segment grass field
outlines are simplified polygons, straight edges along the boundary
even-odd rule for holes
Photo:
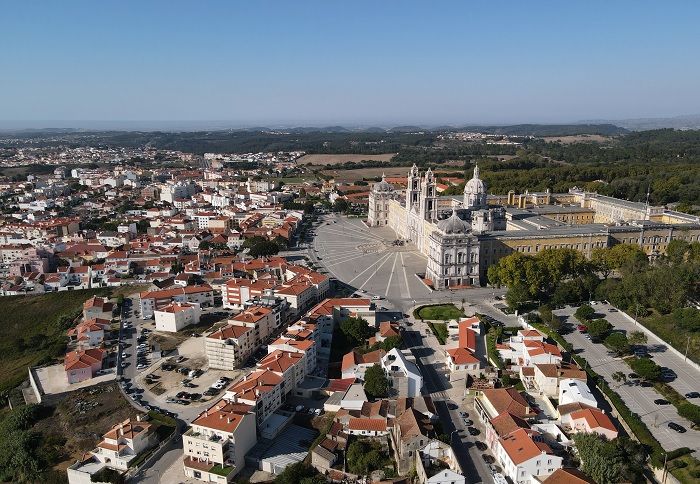
[[[415,311],[417,317],[424,320],[434,320],[445,321],[464,317],[464,312],[452,304],[444,304],[440,305],[424,306]]]
[[[80,315],[83,302],[94,295],[104,296],[117,294],[117,290],[107,288],[91,290],[69,291],[45,294],[37,296],[13,296],[0,298],[0,392],[6,391],[18,385],[27,378],[27,367],[48,362],[65,354],[66,331],[71,325],[74,318]],[[130,291],[136,290],[129,287]]]
[[[397,153],[387,153],[385,154],[308,154],[303,156],[296,161],[297,165],[302,165],[311,164],[316,166],[333,165],[340,164],[351,161],[353,162],[368,161],[390,161]]]

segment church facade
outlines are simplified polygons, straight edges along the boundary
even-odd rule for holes
[[[531,255],[547,248],[574,248],[589,257],[595,248],[608,247],[618,243],[637,243],[651,258],[663,254],[670,240],[700,241],[700,218],[660,207],[651,207],[647,204],[617,199],[575,189],[560,194],[548,192],[500,195],[488,195],[486,185],[480,177],[479,167],[475,166],[472,178],[466,182],[462,197],[438,196],[436,177],[430,168],[422,175],[415,164],[408,173],[405,190],[397,190],[382,177],[382,181],[374,184],[370,192],[367,225],[371,227],[389,226],[396,234],[397,238],[410,241],[427,260],[424,278],[430,280],[434,290],[487,284],[487,268],[506,255],[516,251]]]

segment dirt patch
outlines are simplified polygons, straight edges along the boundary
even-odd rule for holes
[[[397,153],[386,153],[384,154],[311,154],[305,155],[296,161],[297,165],[303,165],[310,164],[319,166],[340,164],[352,161],[352,162],[369,161],[390,161]]]
[[[64,470],[82,457],[84,453],[93,449],[103,434],[114,425],[128,418],[133,418],[139,413],[123,397],[117,387],[116,383],[109,383],[68,393],[58,405],[45,405],[45,416],[35,424],[32,430],[40,433],[44,442],[50,443],[58,458],[58,463],[54,468],[58,470]]]

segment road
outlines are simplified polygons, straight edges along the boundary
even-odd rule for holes
[[[622,359],[611,356],[603,344],[592,342],[577,330],[563,336],[577,349],[583,349],[578,354],[586,360],[593,370],[604,378],[625,402],[632,412],[637,413],[658,440],[663,448],[668,451],[683,447],[700,450],[700,432],[692,429],[690,422],[680,417],[674,405],[658,406],[653,401],[663,397],[652,387],[646,388],[628,383],[616,384],[612,378],[613,373],[620,371],[627,375],[633,371]],[[668,352],[660,353],[653,353],[653,359],[659,364],[673,369],[678,375],[677,381],[673,385],[678,391],[693,389],[699,380],[697,375],[693,378],[692,368],[683,363],[682,359]],[[629,322],[624,316],[605,303],[594,306],[597,313],[609,321],[618,329],[629,331],[635,330],[634,323]],[[562,318],[562,322],[576,326],[577,322],[573,317],[576,307],[568,307],[554,312]],[[667,427],[669,421],[677,422],[689,430],[681,435]]]
[[[441,346],[427,326],[412,317],[412,308],[423,303],[450,302],[460,306],[464,303],[467,314],[478,312],[490,315],[510,325],[517,325],[517,317],[505,315],[493,307],[494,298],[504,292],[487,288],[473,288],[450,291],[432,291],[415,275],[425,271],[426,258],[409,244],[397,246],[391,244],[396,238],[391,228],[368,228],[358,219],[350,219],[333,214],[319,217],[316,235],[309,247],[308,256],[318,266],[354,290],[363,290],[370,296],[375,295],[387,298],[376,303],[389,309],[387,315],[394,311],[409,314],[410,330],[404,332],[405,342],[414,354],[424,379],[424,394],[431,396],[435,404],[444,432],[450,435],[452,445],[459,463],[470,482],[492,482],[491,473],[484,462],[473,438],[467,432],[459,413],[464,410],[473,415],[473,409],[466,407],[462,391],[452,386],[447,376]]]

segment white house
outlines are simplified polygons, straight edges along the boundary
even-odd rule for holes
[[[562,458],[553,454],[552,450],[539,433],[533,430],[520,428],[500,439],[496,443],[494,454],[504,473],[513,482],[517,484],[529,484],[533,479],[547,476],[562,467]]]
[[[393,389],[397,392],[398,396],[405,397],[417,397],[421,395],[421,389],[423,385],[423,378],[421,373],[416,364],[408,359],[399,349],[394,348],[381,358],[381,365],[391,382]]]
[[[154,311],[155,319],[155,328],[157,331],[172,332],[177,332],[188,326],[198,324],[200,320],[201,310],[199,304],[193,303],[175,302],[163,308]]]

